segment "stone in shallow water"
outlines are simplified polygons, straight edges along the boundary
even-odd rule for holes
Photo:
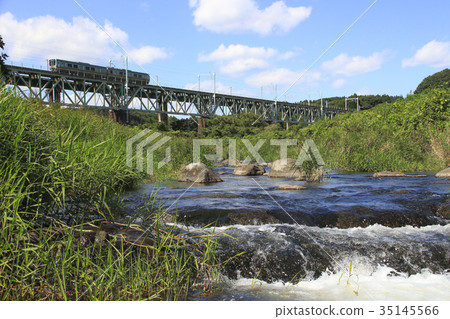
[[[450,178],[450,167],[447,167],[447,168],[437,173],[435,176],[439,178]]]
[[[269,177],[282,178],[297,178],[305,175],[296,166],[296,162],[293,158],[288,158],[284,160],[277,160],[272,164],[271,169],[269,173]]]
[[[373,173],[373,177],[405,177],[405,174],[402,172],[401,172],[383,171],[382,172],[378,172],[374,174]]]
[[[282,185],[278,185],[277,188],[279,190],[305,190],[308,188],[303,186],[297,185],[295,185],[281,184]]]
[[[192,163],[184,167],[182,171],[178,177],[178,181],[183,182],[202,183],[206,183],[223,182],[223,180],[209,168],[205,164],[201,163]]]
[[[233,172],[233,175],[247,176],[251,176],[262,175],[265,173],[265,169],[262,165],[254,164],[248,164],[236,168]]]
[[[441,204],[438,208],[437,211],[437,215],[447,219],[450,219],[450,200],[445,201],[447,202]]]

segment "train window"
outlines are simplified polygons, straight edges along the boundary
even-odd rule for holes
[[[95,71],[95,68],[93,67],[91,67],[91,71]]]
[[[90,70],[90,67],[86,66],[85,68],[86,70]]]
[[[71,67],[72,67],[72,64],[69,64],[66,66]]]
[[[78,67],[79,66],[74,64],[73,67],[77,69]]]

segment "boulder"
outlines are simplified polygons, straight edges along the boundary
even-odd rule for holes
[[[209,183],[219,182],[223,182],[223,180],[209,168],[205,164],[201,163],[192,163],[184,167],[182,171],[178,177],[178,181],[182,182]]]
[[[441,204],[438,208],[437,211],[437,215],[447,219],[450,219],[450,200],[445,201],[447,202]]]
[[[373,174],[373,177],[405,177],[406,175],[402,172],[401,172],[383,171],[382,172],[378,172]]]
[[[298,178],[304,176],[304,175],[303,171],[302,173],[299,168],[295,166],[295,162],[297,162],[293,159],[289,158],[286,160],[277,160],[272,163],[271,169],[269,173],[269,177],[280,178]]]
[[[306,190],[307,188],[303,186],[298,185],[294,185],[283,184],[276,186],[276,189],[281,190]]]
[[[234,175],[249,176],[262,175],[266,172],[263,166],[256,164],[248,164],[246,165],[240,166],[234,169],[233,174]]]
[[[254,225],[277,224],[284,222],[275,216],[272,216],[272,211],[241,209],[213,209],[207,209],[195,210],[187,212],[173,212],[165,214],[161,219],[166,223],[172,223],[176,222],[191,226],[202,226],[212,224],[216,226],[241,225]],[[285,217],[285,214],[281,214],[281,217]]]
[[[437,173],[435,176],[439,178],[450,178],[450,167],[447,167],[447,168]]]

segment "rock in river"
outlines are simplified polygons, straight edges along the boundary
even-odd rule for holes
[[[271,169],[269,173],[269,177],[284,178],[296,178],[304,176],[304,175],[300,170],[295,164],[295,160],[291,158],[288,158],[284,160],[278,160],[274,161],[271,167]]]
[[[201,163],[192,163],[184,167],[182,171],[178,177],[178,181],[183,182],[208,183],[223,182],[223,180],[209,168],[205,164]]]
[[[262,165],[254,164],[249,164],[234,168],[233,175],[249,176],[262,175],[265,173],[265,169]]]
[[[435,176],[439,178],[450,178],[450,167],[447,167],[447,168],[437,173]]]
[[[373,174],[373,177],[405,177],[405,174],[402,172],[401,172],[383,171],[382,172],[378,172]]]
[[[298,185],[294,185],[282,184],[280,185],[278,185],[277,188],[279,190],[306,190],[307,188],[303,186]]]

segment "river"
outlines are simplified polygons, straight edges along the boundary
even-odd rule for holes
[[[222,171],[224,182],[207,185],[190,185],[173,181],[160,184],[147,184],[129,196],[132,201],[158,190],[157,198],[167,211],[165,221],[172,222],[174,214],[187,231],[224,232],[231,236],[219,236],[217,254],[223,261],[241,252],[246,253],[227,263],[223,270],[222,278],[212,295],[192,297],[199,300],[450,300],[450,223],[437,213],[438,207],[449,200],[450,182],[445,179],[439,179],[430,174],[425,177],[376,178],[366,174],[341,174],[331,171],[323,183],[311,184],[284,179],[275,179],[264,176],[249,177],[232,175],[233,167],[218,167],[215,171]],[[295,191],[276,190],[276,186],[282,184],[294,184],[307,186],[307,190]],[[214,227],[202,228],[209,223],[214,223]]]

